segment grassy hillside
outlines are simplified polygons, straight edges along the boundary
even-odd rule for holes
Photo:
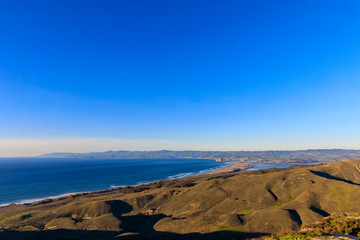
[[[265,234],[284,234],[293,232],[310,225],[325,217],[346,214],[360,217],[360,161],[347,161],[309,167],[294,167],[287,169],[274,169],[210,176],[194,177],[185,179],[160,182],[138,186],[65,197],[55,200],[48,200],[26,205],[13,205],[0,208],[0,239],[49,239],[50,234],[55,239],[122,239],[227,239],[258,237]]]

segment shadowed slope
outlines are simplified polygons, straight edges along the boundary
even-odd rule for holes
[[[337,177],[333,176],[332,175],[325,172],[316,171],[312,170],[311,172],[316,175],[322,177],[332,180],[342,181],[346,183],[355,185],[360,186],[360,184],[355,183],[351,181]]]
[[[60,230],[53,230],[37,232],[29,231],[12,231],[0,232],[0,239],[3,240],[72,240],[136,240],[140,239],[155,240],[159,240],[163,239],[170,240],[203,240],[207,239],[211,240],[228,239],[236,240],[237,239],[245,239],[258,238],[265,235],[260,233],[245,233],[225,231],[203,234],[198,233],[184,234],[180,234],[165,232],[156,232],[153,234],[136,234],[136,233],[127,235],[125,234],[119,234],[119,232],[113,231],[92,231],[72,230],[62,229]]]

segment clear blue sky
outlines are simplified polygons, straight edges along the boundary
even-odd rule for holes
[[[21,155],[52,151],[77,151],[132,149],[189,149],[242,150],[324,148],[360,148],[360,1],[287,1],[236,0],[232,1],[140,0],[85,0],[31,1],[3,0],[0,9],[0,144],[0,156]],[[65,147],[67,142],[75,141],[78,148]],[[34,149],[20,154],[15,148]]]

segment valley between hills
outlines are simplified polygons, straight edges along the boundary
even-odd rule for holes
[[[179,179],[162,181],[136,186],[66,196],[56,199],[48,199],[28,204],[14,204],[0,208],[0,239],[27,239],[31,240],[56,239],[246,239],[284,236],[288,234],[303,234],[300,238],[330,234],[343,234],[358,235],[360,231],[360,161],[345,161],[319,165],[298,165],[285,169],[274,169],[206,174]]]

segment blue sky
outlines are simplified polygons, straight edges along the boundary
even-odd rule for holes
[[[6,0],[0,4],[0,156],[34,155],[51,151],[95,151],[127,149],[133,150],[186,149],[213,150],[249,150],[327,148],[360,148],[360,30],[360,1],[211,1],[146,0],[65,1],[28,1]]]

